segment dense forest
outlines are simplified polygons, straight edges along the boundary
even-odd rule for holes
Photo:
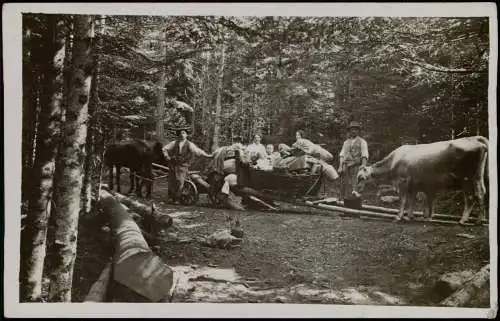
[[[176,126],[192,126],[192,141],[207,151],[230,143],[236,134],[249,140],[255,131],[262,132],[265,144],[292,143],[296,129],[302,129],[313,142],[321,144],[336,157],[346,136],[348,121],[361,121],[363,137],[368,141],[372,163],[403,143],[423,143],[478,134],[488,137],[488,99],[489,23],[488,18],[224,17],[202,16],[104,16],[23,14],[23,188],[23,213],[27,213],[25,227],[22,233],[21,300],[41,300],[42,273],[50,274],[51,286],[48,301],[70,301],[74,259],[76,252],[78,217],[90,211],[92,193],[98,184],[103,150],[108,143],[127,137],[158,139],[165,143],[173,139]]]

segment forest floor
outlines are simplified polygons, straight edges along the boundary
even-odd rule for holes
[[[182,241],[172,242],[155,250],[168,266],[178,267],[218,269],[234,274],[245,285],[237,289],[223,288],[224,282],[217,283],[218,288],[207,289],[205,294],[184,301],[239,302],[332,303],[337,304],[397,304],[427,306],[436,304],[436,297],[429,291],[436,280],[444,273],[468,270],[477,271],[489,262],[488,228],[484,226],[472,227],[433,225],[420,222],[408,222],[398,223],[388,220],[372,220],[346,217],[289,205],[284,212],[247,211],[243,212],[210,208],[205,195],[201,195],[196,207],[165,204],[166,194],[166,182],[155,182],[152,199],[160,210],[174,218],[174,226],[167,231],[174,234]],[[107,247],[102,245],[101,227],[82,218],[80,229],[78,253],[75,269],[73,301],[82,301],[108,261]],[[244,234],[241,246],[231,249],[224,249],[208,247],[196,241],[197,237],[209,235],[218,230],[226,228],[226,215],[239,218]],[[472,303],[474,307],[489,307],[489,296]],[[363,194],[369,204],[378,205],[373,191]],[[443,206],[438,206],[438,213],[456,215],[462,214],[459,210],[455,213],[445,212]],[[122,193],[128,190],[128,179],[122,179]],[[471,234],[473,238],[458,237],[460,233]],[[150,201],[140,200],[148,205]]]

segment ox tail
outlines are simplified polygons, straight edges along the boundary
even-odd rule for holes
[[[483,152],[481,156],[480,163],[480,178],[482,190],[485,194],[486,192],[485,181],[488,174],[488,161],[487,163],[488,157],[488,149],[486,148]]]
[[[484,145],[484,151],[481,157],[480,162],[480,173],[481,183],[483,191],[486,191],[485,182],[485,180],[488,174],[488,165],[487,158],[488,160],[489,141],[486,137],[482,136],[476,136],[477,140]]]

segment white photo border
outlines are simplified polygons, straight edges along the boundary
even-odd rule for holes
[[[475,317],[492,318],[496,317],[498,306],[497,265],[497,214],[498,205],[497,194],[497,120],[496,102],[498,46],[496,3],[492,2],[446,3],[348,3],[201,3],[62,3],[9,3],[3,6],[3,40],[4,96],[5,190],[4,287],[4,308],[6,317],[200,317],[374,317],[389,317],[393,318],[420,317],[471,318]],[[429,307],[292,304],[249,304],[167,303],[162,304],[150,303],[19,303],[19,270],[21,182],[22,71],[22,13],[37,13],[84,14],[127,15],[189,15],[264,16],[383,16],[414,17],[418,16],[451,17],[489,17],[490,46],[488,102],[489,114],[489,188],[490,192],[489,209],[490,266],[490,309]]]

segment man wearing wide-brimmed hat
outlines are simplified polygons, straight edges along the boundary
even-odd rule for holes
[[[187,139],[188,135],[188,127],[183,127],[181,128],[176,128],[177,139],[169,143],[163,147],[163,151],[168,161],[169,159],[169,166],[170,172],[168,180],[168,197],[170,202],[175,203],[180,199],[185,180],[188,174],[189,165],[194,156],[203,156],[210,159],[213,155],[207,153],[198,147],[192,142]]]
[[[356,176],[358,171],[361,166],[366,166],[369,156],[367,142],[359,136],[359,131],[361,127],[360,123],[353,121],[349,125],[349,138],[344,143],[341,151],[339,155],[340,157],[339,167],[338,171],[342,179],[341,181],[340,194],[341,199],[349,195],[354,191],[356,191]]]

